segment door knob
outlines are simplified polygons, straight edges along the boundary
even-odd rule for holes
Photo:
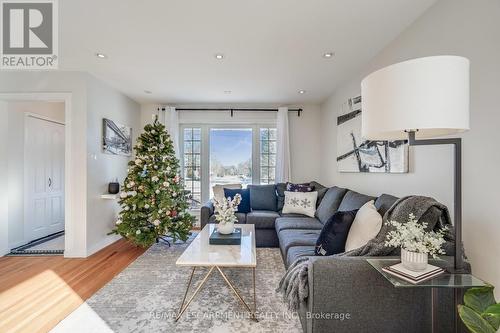
[[[52,180],[49,176],[48,182],[48,186],[51,187],[52,183]]]

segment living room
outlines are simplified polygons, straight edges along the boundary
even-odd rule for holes
[[[0,212],[0,332],[231,332],[238,331],[261,332],[496,332],[500,325],[499,299],[500,267],[494,254],[499,252],[496,167],[500,164],[499,156],[486,150],[499,141],[498,116],[491,98],[500,92],[500,2],[493,0],[272,1],[150,1],[42,1],[31,9],[32,2],[2,0],[2,59],[0,71],[0,141],[2,184]],[[415,232],[414,239],[408,242],[407,232]]]

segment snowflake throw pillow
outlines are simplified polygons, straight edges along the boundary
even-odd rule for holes
[[[301,214],[309,216],[314,217],[316,209],[316,204],[318,192],[298,192],[284,191],[285,195],[284,206],[282,211],[284,214],[291,213]]]

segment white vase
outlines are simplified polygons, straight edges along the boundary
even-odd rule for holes
[[[234,229],[234,222],[228,222],[224,223],[220,223],[217,225],[217,229],[220,234],[232,234]]]
[[[428,264],[428,253],[420,253],[408,251],[402,248],[401,251],[401,260],[403,267],[409,270],[414,271],[421,271],[425,270]]]

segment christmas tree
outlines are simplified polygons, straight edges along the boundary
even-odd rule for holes
[[[123,185],[119,203],[122,209],[116,222],[116,226],[112,233],[119,234],[138,245],[147,247],[165,236],[173,237],[174,242],[178,239],[185,241],[189,236],[194,218],[186,211],[189,206],[179,173],[179,162],[175,155],[174,147],[169,135],[165,130],[165,126],[158,122],[155,117],[154,123],[146,125],[134,148],[136,155],[135,160],[129,162],[128,174]]]

